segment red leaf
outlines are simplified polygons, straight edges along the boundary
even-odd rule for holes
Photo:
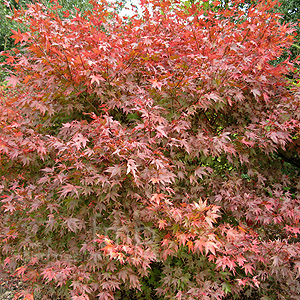
[[[7,83],[8,85],[12,85],[12,86],[14,89],[19,82],[20,82],[19,78],[13,75],[14,76],[12,76],[9,78]]]
[[[160,230],[164,229],[167,225],[167,224],[166,220],[159,220],[158,222],[158,226]]]
[[[116,250],[114,245],[110,244],[106,245],[105,247],[101,248],[102,251],[106,254],[107,254],[111,255],[116,253]]]
[[[113,300],[114,298],[111,293],[112,292],[103,291],[98,294],[97,295],[98,299],[101,300]]]
[[[203,239],[199,239],[195,241],[194,246],[195,251],[198,250],[201,252],[199,253],[203,253],[203,248],[207,247],[206,246],[206,241],[202,240]]]
[[[16,31],[12,29],[11,30],[14,34],[10,37],[14,39],[15,39],[15,44],[20,43],[18,42],[28,41],[28,40],[30,36],[31,35],[27,32],[23,33],[21,33],[19,27],[17,31]]]
[[[105,79],[100,75],[95,74],[97,75],[92,75],[90,76],[91,80],[91,84],[93,84],[95,82],[99,85],[101,81],[105,81]]]
[[[152,80],[150,79],[148,80],[152,83],[152,87],[154,88],[158,88],[161,92],[162,83],[157,81],[156,79]]]
[[[81,187],[79,186],[75,186],[71,184],[67,184],[63,186],[62,187],[61,196],[63,197],[67,195],[68,194],[72,194],[70,195],[76,194],[77,198],[79,196],[78,189]]]
[[[245,269],[245,274],[250,273],[252,275],[253,275],[253,271],[254,269],[253,265],[248,263],[249,264],[245,264],[243,267],[244,271]]]

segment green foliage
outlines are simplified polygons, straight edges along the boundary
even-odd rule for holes
[[[297,31],[296,41],[289,50],[290,51],[291,59],[294,59],[300,55],[300,28],[299,24],[300,16],[300,11],[299,9],[300,5],[300,1],[298,0],[282,0],[280,1],[281,5],[277,10],[283,14],[283,20],[286,22],[294,24],[295,27]],[[299,65],[299,63],[296,64]]]

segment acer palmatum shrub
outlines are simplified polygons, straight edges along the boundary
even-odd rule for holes
[[[206,10],[199,5],[184,6],[176,1],[151,1],[142,5],[143,16],[135,15],[129,20],[116,14],[111,3],[91,1],[94,10],[73,15],[65,11],[63,20],[56,14],[57,4],[48,10],[39,3],[30,5],[26,11],[16,11],[13,19],[26,25],[27,32],[13,31],[14,40],[22,45],[21,49],[6,55],[6,63],[12,71],[7,90],[2,89],[0,134],[1,168],[1,201],[0,230],[1,259],[6,270],[26,283],[27,289],[17,295],[32,300],[34,291],[61,299],[213,299],[251,297],[266,299],[299,299],[300,289],[298,277],[300,268],[299,225],[299,170],[297,149],[299,132],[299,88],[288,81],[286,74],[294,73],[293,64],[287,61],[275,66],[271,62],[293,43],[293,28],[279,22],[280,16],[269,12],[277,1],[264,2],[246,11],[237,9],[240,1],[236,1],[226,10]]]

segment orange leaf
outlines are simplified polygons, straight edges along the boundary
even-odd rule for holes
[[[160,220],[159,219],[158,224],[159,229],[164,229],[165,228],[167,224],[166,220]]]
[[[111,254],[116,252],[115,250],[115,246],[110,244],[106,245],[105,247],[101,248],[102,252],[103,250],[105,254]]]

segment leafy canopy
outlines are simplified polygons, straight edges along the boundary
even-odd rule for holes
[[[92,10],[74,14],[68,11],[59,16],[57,3],[48,8],[39,3],[31,4],[26,11],[15,11],[14,20],[23,23],[29,31],[14,30],[12,38],[24,48],[14,50],[16,55],[6,54],[6,62],[13,70],[8,82],[10,89],[2,91],[0,111],[0,154],[1,172],[0,256],[5,268],[28,283],[28,289],[20,294],[31,300],[34,290],[44,289],[44,293],[74,299],[159,299],[220,299],[230,295],[238,297],[242,294],[291,299],[299,296],[300,247],[299,242],[299,167],[281,159],[292,148],[298,150],[295,138],[299,133],[299,87],[290,87],[286,74],[294,70],[293,63],[287,60],[276,66],[269,64],[293,43],[293,28],[279,22],[280,15],[267,12],[277,3],[272,1],[248,9],[247,16],[238,7],[240,1],[222,11],[212,11],[195,4],[183,7],[180,1],[142,1],[143,16],[133,15],[130,20],[118,15],[111,3],[91,1]]]

